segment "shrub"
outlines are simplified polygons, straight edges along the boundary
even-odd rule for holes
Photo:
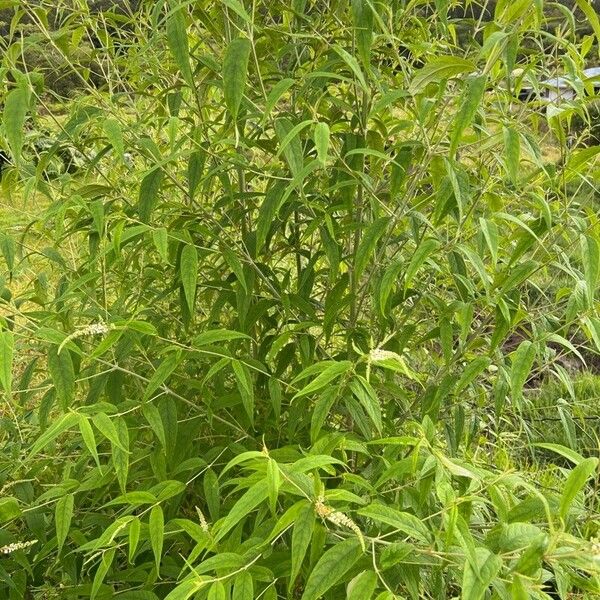
[[[1,592],[6,598],[245,599],[540,598],[599,592],[597,449],[576,450],[557,444],[519,446],[535,381],[569,380],[552,353],[594,354],[600,345],[596,295],[599,227],[590,205],[564,190],[585,181],[597,154],[563,145],[561,163],[544,164],[545,138],[535,132],[527,106],[515,110],[499,83],[511,77],[520,42],[543,37],[544,14],[526,2],[504,3],[480,46],[465,53],[453,42],[453,24],[404,2],[144,3],[130,22],[126,57],[113,50],[102,19],[75,8],[59,30],[66,38],[81,30],[102,40],[109,76],[105,93],[90,87],[67,104],[68,114],[54,123],[57,138],[83,150],[86,170],[48,182],[21,160],[24,126],[40,128],[39,100],[26,73],[18,73],[5,99],[3,134],[22,179],[12,185],[41,215],[18,235],[7,232],[1,246],[7,266],[0,345],[0,379],[7,401],[0,458]],[[524,454],[556,458],[534,470],[523,463]],[[411,32],[411,53],[392,52],[407,30]],[[14,53],[7,53],[4,73],[15,72]],[[562,286],[549,297],[547,288],[560,278]]]

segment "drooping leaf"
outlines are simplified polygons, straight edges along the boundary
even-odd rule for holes
[[[13,366],[14,344],[14,336],[12,332],[8,331],[2,331],[0,334],[0,383],[7,394],[10,395],[12,391],[12,376]]]
[[[291,552],[290,583],[290,588],[293,589],[294,584],[299,573],[312,537],[316,519],[314,507],[310,503],[306,503],[302,508],[295,520],[292,533]]]
[[[530,341],[526,340],[519,345],[516,351],[512,354],[511,361],[511,369],[510,376],[512,396],[514,402],[519,403],[522,399],[522,393],[523,387],[529,377],[536,353],[535,347]]]
[[[55,523],[58,551],[60,553],[69,531],[73,515],[74,501],[74,494],[67,494],[58,500],[55,507]]]
[[[483,75],[479,75],[471,78],[467,81],[467,85],[464,92],[459,101],[460,110],[454,121],[450,144],[450,156],[454,155],[464,132],[471,124],[481,102],[485,88],[487,76]]]
[[[576,496],[583,487],[587,481],[597,469],[598,465],[598,459],[594,457],[590,457],[580,462],[570,473],[565,484],[560,503],[560,515],[563,519],[567,514]]]
[[[360,573],[350,581],[347,587],[347,600],[369,600],[371,599],[377,585],[377,575],[374,571],[368,570]]]
[[[162,556],[162,551],[164,540],[164,516],[163,511],[160,505],[156,505],[151,508],[149,519],[149,533],[152,550],[154,555],[157,572],[160,572],[160,564]]]
[[[328,154],[330,135],[329,127],[325,122],[320,122],[315,125],[314,132],[314,140],[318,158],[323,166],[326,165]]]
[[[318,600],[348,572],[360,557],[363,553],[359,542],[352,538],[336,544],[322,555],[311,572],[306,584],[301,600]]]
[[[157,200],[159,191],[163,180],[164,172],[160,167],[156,167],[149,172],[142,180],[139,191],[138,208],[139,219],[144,223],[149,223]]]
[[[223,87],[225,102],[233,120],[236,121],[245,90],[248,70],[248,65],[251,49],[251,42],[246,38],[236,38],[230,42],[226,50],[223,63]]]
[[[24,87],[19,87],[10,91],[4,100],[3,123],[6,133],[7,141],[16,164],[20,163],[24,139],[24,131],[25,121],[29,106],[29,95],[27,91]]]
[[[186,6],[180,4],[170,11],[167,17],[166,26],[167,43],[175,61],[186,83],[193,88],[193,76],[190,63],[186,21],[184,11]]]
[[[219,541],[234,527],[243,519],[249,515],[255,508],[267,498],[268,494],[268,489],[265,481],[259,481],[251,486],[237,501],[226,516],[216,526],[215,540]]]
[[[198,255],[196,247],[192,244],[186,244],[182,250],[180,260],[180,274],[185,297],[189,311],[192,315],[194,311],[197,284],[198,278]]]
[[[57,396],[61,404],[62,409],[65,410],[70,406],[73,400],[75,387],[75,378],[74,367],[69,350],[63,349],[59,354],[57,346],[50,346],[48,353],[48,367],[52,381],[55,387]]]
[[[356,253],[354,268],[355,278],[359,281],[369,262],[373,261],[375,249],[378,241],[384,233],[390,221],[389,217],[381,217],[373,222],[366,230],[361,240]]]

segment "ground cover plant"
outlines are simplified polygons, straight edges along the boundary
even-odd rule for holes
[[[3,1],[1,143],[7,160],[2,171],[0,319],[0,598],[15,599],[229,600],[508,599],[594,598],[600,593],[600,514],[598,462],[599,240],[597,146],[592,144],[594,88],[580,73],[598,58],[599,18],[586,0],[571,6],[527,0],[486,4],[391,0],[218,0],[101,3]],[[520,88],[557,73],[570,75],[578,95],[553,106],[518,100]]]

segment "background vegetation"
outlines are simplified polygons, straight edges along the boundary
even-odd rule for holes
[[[10,599],[98,599],[319,600],[594,598],[600,593],[600,521],[598,459],[599,244],[597,147],[590,132],[595,94],[581,70],[597,62],[600,25],[592,4],[579,0],[572,6],[526,0],[489,3],[361,0],[240,0],[119,3],[24,1],[3,1],[3,114],[1,138],[6,160],[2,175],[0,322],[1,445],[0,466],[0,597]],[[578,98],[552,106],[517,101],[519,90],[557,72],[571,77]]]

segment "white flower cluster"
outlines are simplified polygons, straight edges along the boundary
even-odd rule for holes
[[[67,336],[61,343],[58,349],[58,354],[66,344],[74,339],[90,335],[105,335],[114,328],[114,325],[105,323],[101,321],[93,323],[74,332]]]
[[[209,525],[204,515],[200,509],[200,508],[196,506],[196,509],[198,516],[201,529],[206,533],[209,533]]]
[[[30,540],[32,541],[20,542],[16,542],[0,547],[0,553],[6,555],[10,554],[18,550],[25,549],[37,543],[37,540]]]
[[[398,354],[394,352],[389,351],[380,349],[372,349],[369,355],[370,360],[374,362],[386,360],[394,360],[398,358]]]
[[[319,496],[315,503],[315,511],[317,515],[329,521],[338,527],[342,526],[347,528],[354,532],[358,538],[363,550],[365,550],[365,544],[363,535],[357,524],[349,517],[345,514],[330,507],[325,504],[325,500],[323,496]]]

